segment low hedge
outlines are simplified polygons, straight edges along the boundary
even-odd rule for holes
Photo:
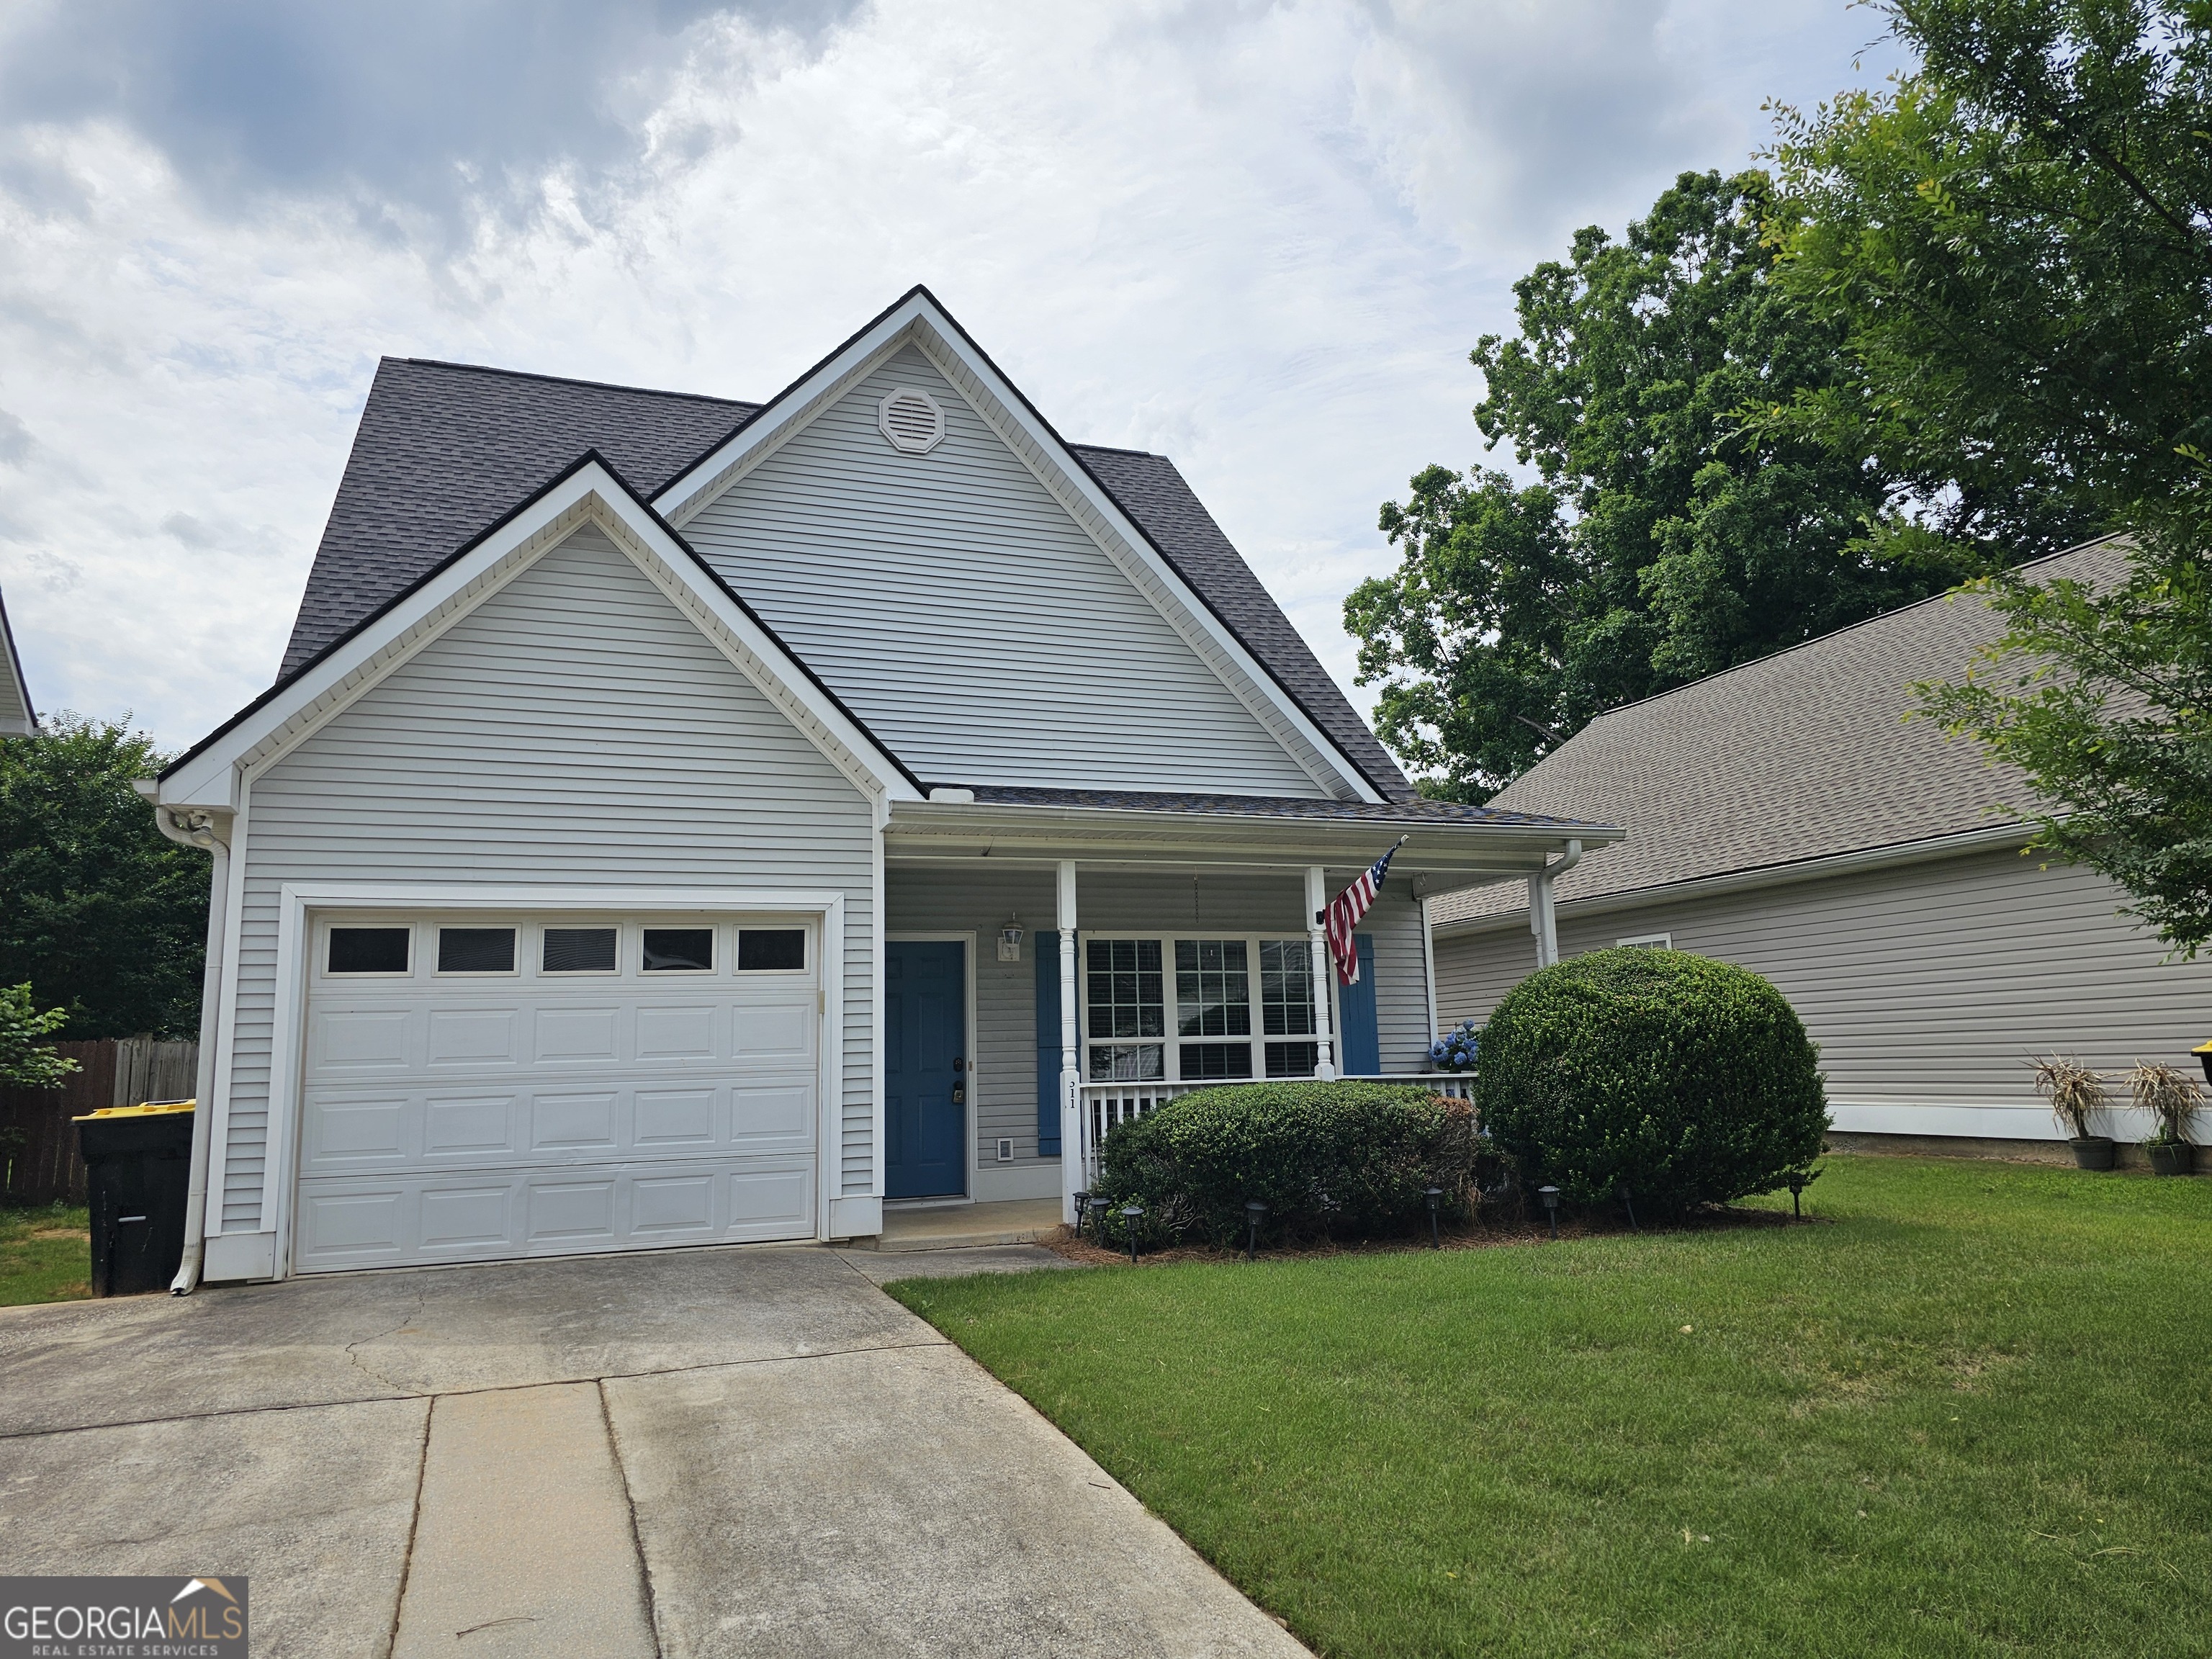
[[[1820,1154],[1828,1121],[1816,1050],[1790,1004],[1769,981],[1743,968],[1686,952],[1632,947],[1593,952],[1536,972],[1504,995],[1484,1030],[1475,1095],[1484,1131],[1519,1164],[1528,1187],[1548,1181],[1575,1203],[1612,1202],[1626,1189],[1639,1207],[1672,1211],[1774,1189]]]
[[[1150,1242],[1202,1237],[1224,1244],[1243,1237],[1249,1200],[1268,1205],[1264,1231],[1268,1237],[1365,1237],[1425,1225],[1427,1188],[1443,1188],[1445,1214],[1456,1217],[1466,1210],[1475,1151],[1472,1109],[1463,1102],[1437,1097],[1418,1085],[1347,1082],[1285,1081],[1211,1087],[1188,1094],[1113,1130],[1103,1142],[1096,1196],[1109,1208],[1109,1233],[1126,1238],[1116,1209],[1133,1202],[1145,1208],[1139,1237]]]

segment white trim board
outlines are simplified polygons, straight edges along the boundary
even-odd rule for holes
[[[830,1230],[844,1121],[842,986],[846,972],[843,893],[817,890],[739,890],[641,886],[502,885],[318,882],[281,885],[260,1232],[274,1237],[273,1277],[289,1278],[298,1179],[297,1146],[304,1060],[302,1047],[310,963],[306,948],[313,912],[386,908],[431,910],[602,910],[796,914],[820,919],[821,993],[816,1151],[818,1184],[815,1238],[837,1237]]]
[[[897,763],[711,575],[688,549],[643,508],[605,467],[591,460],[546,490],[469,550],[405,595],[166,775],[159,783],[161,805],[232,808],[242,798],[241,782],[274,763],[587,523],[601,529],[809,741],[865,793],[914,800],[921,794]]]
[[[1379,804],[1381,793],[1171,565],[929,293],[914,289],[770,402],[721,445],[660,493],[653,505],[672,526],[686,525],[891,354],[911,343],[921,351],[1097,545],[1301,766],[1329,793]]]

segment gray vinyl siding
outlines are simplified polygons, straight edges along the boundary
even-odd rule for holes
[[[1036,1162],[1036,949],[1057,950],[1056,885],[1053,871],[1035,867],[893,866],[887,878],[886,930],[892,933],[974,932],[977,934],[975,1130],[980,1164],[994,1167],[997,1138],[1013,1137],[1017,1164]],[[1304,873],[1229,869],[1153,872],[1078,869],[1078,915],[1083,932],[1188,934],[1206,932],[1305,938]],[[1378,1035],[1383,1070],[1404,1074],[1424,1069],[1427,1041],[1427,996],[1419,908],[1406,887],[1389,885],[1359,931],[1375,937]],[[1027,935],[1018,964],[996,961],[995,935],[1016,911]],[[1331,892],[1349,884],[1357,871],[1330,872]]]
[[[280,884],[345,880],[469,884],[648,884],[844,891],[846,901],[842,1189],[866,1192],[872,1180],[872,819],[869,804],[600,532],[586,528],[553,550],[268,770],[251,787],[222,1223],[228,1231],[261,1225]]]
[[[2124,896],[2094,872],[1996,852],[1560,920],[1560,951],[1568,957],[1644,934],[1671,933],[1674,947],[1736,963],[1769,977],[1791,1000],[1820,1048],[1832,1102],[1910,1106],[1996,1106],[2040,1109],[2027,1057],[2061,1052],[2112,1073],[2146,1059],[2186,1065],[2185,1050],[2212,1036],[2212,962],[2167,962],[2156,939],[2116,912]],[[1436,939],[1440,1019],[1486,1018],[1502,994],[1534,968],[1534,943],[1522,916],[1505,929]]]
[[[936,370],[912,347],[895,355],[684,526],[688,538],[889,746],[926,781],[1322,796],[1324,793]],[[877,428],[879,399],[899,385],[927,389],[945,409],[948,435],[927,455],[896,452]]]

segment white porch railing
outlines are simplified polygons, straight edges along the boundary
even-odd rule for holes
[[[1107,1133],[1116,1125],[1146,1115],[1169,1101],[1201,1088],[1225,1086],[1220,1082],[1154,1082],[1088,1083],[1080,1086],[1081,1187],[1087,1190],[1095,1187],[1099,1172],[1098,1151]],[[1419,1085],[1435,1093],[1458,1098],[1472,1098],[1472,1077],[1466,1073],[1441,1073],[1355,1078],[1352,1081]]]

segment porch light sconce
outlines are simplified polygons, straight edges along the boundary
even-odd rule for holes
[[[1021,947],[1025,931],[1019,923],[1017,912],[998,934],[998,960],[1004,962],[1019,962],[1021,958]]]
[[[1538,1189],[1538,1194],[1547,1212],[1550,1227],[1550,1237],[1555,1242],[1558,1238],[1557,1214],[1559,1200],[1559,1189],[1553,1185],[1545,1185]]]
[[[1120,1213],[1123,1218],[1127,1231],[1130,1259],[1133,1267],[1138,1264],[1138,1237],[1136,1224],[1145,1212],[1141,1206],[1132,1204],[1121,1207]]]
[[[1256,1233],[1268,1207],[1264,1202],[1249,1200],[1245,1206],[1248,1220],[1248,1260],[1256,1261]]]
[[[1425,1190],[1424,1194],[1431,1230],[1432,1249],[1440,1249],[1440,1201],[1443,1194],[1441,1188],[1431,1187]]]

